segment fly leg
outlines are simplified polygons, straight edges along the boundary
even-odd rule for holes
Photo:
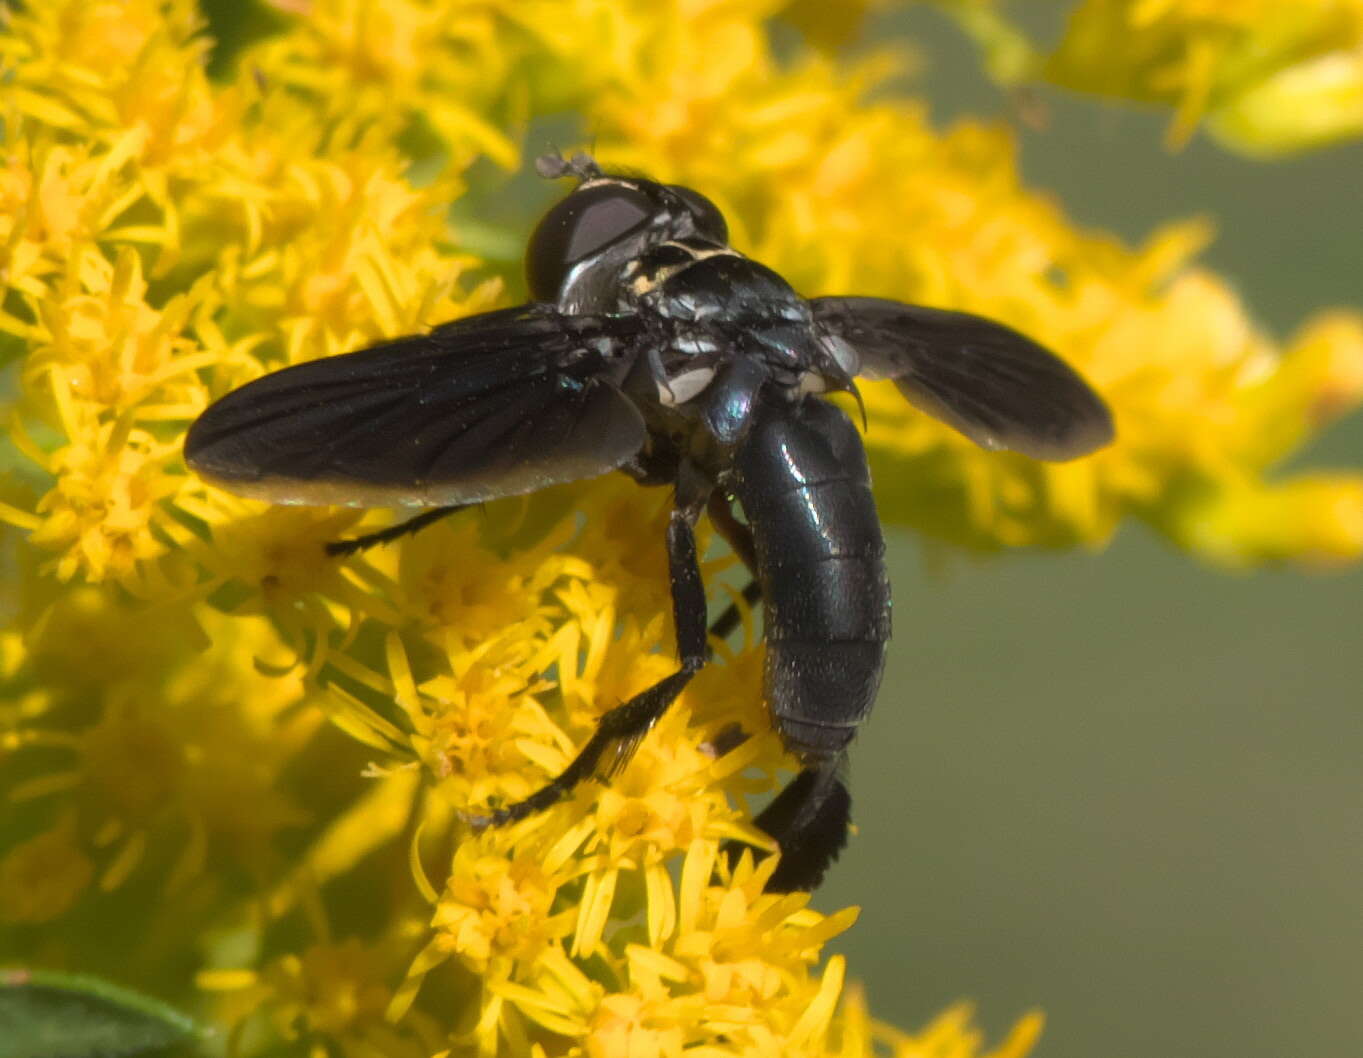
[[[474,505],[472,504],[460,504],[433,508],[389,528],[369,533],[353,539],[330,541],[325,546],[326,554],[333,556],[348,556],[376,545],[384,544],[409,534],[413,534],[443,518]]]
[[[729,500],[720,490],[710,494],[708,506],[711,521],[749,571],[751,577],[740,594],[749,609],[762,598],[761,585],[756,575],[757,567],[755,544],[751,530],[734,516]],[[709,627],[708,636],[710,642],[725,640],[741,624],[743,611],[738,602],[729,604],[721,614]],[[722,756],[745,742],[750,736],[737,721],[722,730],[711,742],[709,748],[716,756]],[[708,649],[710,658],[713,659],[714,648],[712,644]]]
[[[770,892],[810,891],[820,884],[826,871],[846,845],[851,814],[851,797],[842,775],[846,761],[844,754],[806,766],[795,776],[768,806],[754,819],[754,823],[777,842],[780,848],[780,862],[765,888]],[[750,846],[731,841],[724,846],[732,864]]]
[[[709,498],[708,509],[711,521],[735,553],[744,563],[752,577],[740,593],[749,607],[760,600],[762,595],[760,583],[756,578],[757,564],[755,546],[751,530],[735,517],[729,502],[722,492],[714,491]],[[738,626],[742,619],[742,611],[735,602],[727,607],[710,627],[709,636],[715,639],[725,640]]]
[[[685,464],[678,476],[675,505],[666,533],[670,578],[680,669],[631,699],[603,715],[593,736],[560,775],[524,800],[483,814],[465,817],[475,830],[512,823],[549,807],[589,777],[607,781],[623,770],[641,741],[707,661],[707,605],[697,557],[694,529],[711,487],[696,470]]]
[[[742,620],[742,610],[737,603],[731,603],[711,625],[708,633],[710,637],[721,640],[726,639],[738,626]],[[749,608],[756,604],[762,598],[761,587],[755,579],[749,581],[740,594]]]

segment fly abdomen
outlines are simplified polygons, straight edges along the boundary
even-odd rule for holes
[[[864,452],[854,426],[840,410],[819,400],[807,400],[797,412],[787,409],[761,414],[736,455],[734,490],[752,528],[764,601],[768,645],[763,690],[775,725],[789,749],[805,758],[826,759],[842,752],[873,704],[884,666],[885,645],[890,633],[890,597],[883,559],[883,539],[871,491]]]

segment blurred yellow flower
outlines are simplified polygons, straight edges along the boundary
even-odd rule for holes
[[[1204,117],[1216,136],[1246,153],[1272,155],[1295,152],[1363,134],[1363,4],[1355,0],[1086,0],[1072,16],[1064,40],[1047,64],[1048,76],[1068,87],[1134,99],[1167,103],[1176,109],[1170,136],[1174,143],[1185,141]]]
[[[1051,52],[1032,43],[1007,19],[1005,0],[937,0],[983,47],[991,73],[1006,83],[1041,78],[1081,92],[1172,107],[1174,114],[1168,135],[1171,146],[1185,143],[1202,122],[1227,147],[1254,156],[1275,158],[1363,136],[1363,4],[1356,0],[1081,0],[1069,14],[1063,37]]]
[[[900,60],[887,53],[848,63],[804,52],[778,63],[762,23],[784,6],[772,0],[695,2],[278,0],[274,20],[220,81],[205,73],[211,43],[190,0],[56,0],[11,11],[0,45],[0,357],[17,365],[0,392],[6,423],[0,500],[10,592],[0,613],[0,739],[8,813],[0,844],[0,928],[22,958],[117,974],[183,1001],[191,979],[241,1054],[268,1053],[284,1038],[343,1054],[826,1055],[1025,1055],[1041,1026],[1031,1015],[992,1053],[956,1007],[913,1036],[876,1025],[824,945],[857,917],[762,892],[775,861],[721,856],[725,839],[755,840],[745,797],[769,793],[788,762],[770,733],[718,754],[733,723],[761,733],[760,643],[721,648],[619,776],[513,826],[470,836],[458,812],[524,796],[564,766],[603,712],[673,668],[662,538],[667,498],[612,479],[490,505],[393,547],[338,563],[320,545],[360,526],[359,512],[268,508],[215,491],[183,471],[183,429],[215,397],[263,372],[513,301],[447,209],[475,217],[521,167],[514,131],[533,117],[575,111],[605,160],[703,188],[732,219],[737,245],[791,277],[806,295],[859,292],[983,312],[1039,336],[1082,370],[1114,405],[1120,441],[1095,459],[1055,468],[979,451],[878,385],[866,387],[872,454],[884,515],[962,547],[1101,545],[1125,516],[1140,516],[1194,554],[1220,563],[1356,561],[1363,551],[1363,480],[1356,471],[1274,477],[1274,466],[1363,397],[1363,321],[1343,311],[1310,322],[1282,348],[1256,327],[1225,282],[1190,263],[1206,234],[1196,224],[1170,224],[1137,249],[1075,226],[1054,203],[1020,186],[1008,132],[972,122],[938,133],[917,103],[877,91]],[[1216,5],[1139,5],[1141,18],[1161,27],[1224,16]],[[482,221],[513,243],[533,218]],[[1199,91],[1184,66],[1171,98]],[[705,560],[712,588],[732,558]]]

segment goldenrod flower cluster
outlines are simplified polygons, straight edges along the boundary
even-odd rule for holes
[[[870,443],[884,516],[962,547],[1101,545],[1125,516],[1138,515],[1194,554],[1218,562],[1354,562],[1363,551],[1363,476],[1345,472],[1272,477],[1275,464],[1363,396],[1363,320],[1342,311],[1309,322],[1282,347],[1254,324],[1227,285],[1192,263],[1203,229],[1175,223],[1136,249],[1073,225],[1056,205],[1019,185],[1008,131],[974,122],[937,132],[917,101],[873,95],[896,60],[775,59],[763,25],[782,6],[770,0],[320,0],[276,3],[275,19],[218,79],[205,72],[212,43],[190,0],[51,0],[9,11],[0,44],[0,399],[2,405],[0,699],[0,953],[29,963],[103,973],[205,1009],[235,1054],[263,1053],[292,1038],[316,1054],[844,1055],[982,1055],[962,1007],[911,1036],[872,1022],[840,958],[821,955],[857,912],[816,913],[803,896],[762,892],[774,862],[720,856],[724,839],[757,841],[745,797],[770,792],[786,762],[760,711],[760,647],[751,632],[695,680],[620,777],[512,827],[471,836],[458,811],[523,796],[563,768],[601,713],[673,669],[662,534],[669,498],[612,478],[496,504],[346,563],[327,558],[321,545],[360,528],[358,511],[268,508],[207,487],[183,469],[183,430],[213,398],[266,371],[515,301],[447,210],[494,199],[522,162],[517,130],[537,116],[577,112],[603,160],[704,189],[732,219],[736,245],[786,274],[804,293],[872,293],[988,314],[1034,334],[1076,364],[1114,406],[1120,442],[1093,459],[1056,467],[980,452],[879,386],[866,387]],[[1040,1028],[1029,1016],[992,1055],[1022,1056]],[[724,755],[714,749],[735,721],[758,735]],[[1169,4],[1149,17],[1191,18],[1214,4]],[[712,587],[733,559],[717,554],[704,564]],[[512,240],[534,221],[529,208],[500,234]]]
[[[1291,154],[1363,136],[1363,3],[1358,0],[1080,0],[1069,14],[1063,36],[1053,48],[1030,41],[1008,18],[1026,0],[1015,0],[1011,10],[1005,0],[937,0],[985,47],[992,73],[1005,82],[1041,79],[1099,96],[1163,105],[1174,110],[1168,136],[1171,146],[1185,144],[1202,122],[1222,144],[1248,155],[1270,157]]]
[[[1251,154],[1279,156],[1363,135],[1363,3],[1358,0],[1199,0],[1185,4],[1172,0],[1087,0],[1074,16],[1064,41],[1050,62],[1049,73],[1056,81],[1086,90],[1169,104],[1176,111],[1169,135],[1175,144],[1186,139],[1204,117],[1211,132],[1228,145]]]

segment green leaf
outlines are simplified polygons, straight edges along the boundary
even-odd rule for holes
[[[119,1058],[148,1055],[196,1036],[197,1028],[189,1018],[159,1001],[121,988],[95,977],[46,971],[0,970],[0,1052],[7,1058]]]

